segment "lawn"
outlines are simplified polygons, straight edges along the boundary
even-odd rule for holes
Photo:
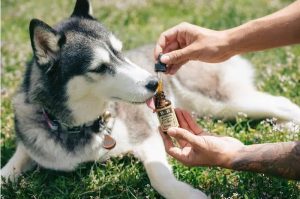
[[[124,43],[125,50],[155,41],[163,30],[181,22],[185,21],[209,28],[222,29],[233,27],[252,19],[266,15],[283,7],[293,1],[289,0],[168,0],[164,1],[156,0],[125,0],[121,1],[113,0],[93,0],[94,16],[112,30]],[[42,168],[37,168],[24,174],[16,183],[9,183],[1,186],[1,198],[11,199],[26,198],[144,198],[162,198],[151,186],[141,162],[130,156],[123,158],[115,158],[103,163],[98,162],[83,164],[73,172],[68,173],[47,170]],[[28,28],[30,19],[38,18],[52,25],[69,16],[74,6],[74,0],[30,0],[3,0],[1,7],[2,14],[1,27],[1,121],[1,168],[12,155],[16,147],[13,123],[13,114],[11,100],[19,85],[27,62],[32,55],[29,39]],[[300,198],[300,183],[269,176],[247,172],[240,172],[217,168],[188,168],[171,159],[176,177],[202,190],[214,198]],[[256,66],[256,84],[259,90],[287,97],[300,106],[300,49],[299,45],[243,55]],[[290,132],[280,129],[274,129],[272,120],[254,121],[241,115],[232,122],[226,122],[207,117],[198,119],[199,124],[214,133],[236,137],[246,144],[300,140],[300,132]]]

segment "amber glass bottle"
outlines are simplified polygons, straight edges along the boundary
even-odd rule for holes
[[[179,127],[178,121],[174,110],[171,103],[168,99],[167,100],[164,93],[162,90],[162,83],[160,80],[159,85],[157,92],[155,96],[155,100],[154,101],[157,115],[163,132],[165,132],[171,127]]]

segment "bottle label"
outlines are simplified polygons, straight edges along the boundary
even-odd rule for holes
[[[164,108],[155,110],[157,111],[158,118],[162,129],[162,131],[166,132],[168,128],[173,127],[179,127],[179,124],[174,110],[171,105]]]

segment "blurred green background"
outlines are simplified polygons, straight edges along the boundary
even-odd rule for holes
[[[264,16],[285,6],[294,1],[288,0],[170,0],[163,1],[155,0],[125,0],[121,1],[111,0],[92,0],[95,17],[113,31],[124,43],[125,50],[155,41],[161,32],[170,27],[184,21],[219,30],[234,27],[252,19]],[[47,170],[42,168],[38,168],[26,173],[15,183],[8,183],[1,186],[1,198],[13,199],[18,198],[129,198],[161,198],[157,192],[152,189],[142,164],[132,156],[121,158],[115,158],[104,163],[95,162],[81,165],[76,171],[68,173]],[[33,18],[41,19],[50,25],[54,25],[64,18],[70,17],[76,0],[2,0],[1,5],[1,113],[1,168],[12,155],[15,149],[15,138],[13,124],[13,115],[11,100],[21,80],[27,62],[32,55],[29,39],[28,29],[29,21]],[[239,172],[218,168],[188,168],[171,159],[176,177],[202,190],[213,198],[300,198],[300,183],[274,177],[246,172]],[[299,45],[243,55],[253,63],[256,69],[256,84],[258,89],[277,95],[286,96],[300,106],[300,49]],[[289,132],[279,129],[274,129],[270,120],[264,121],[254,121],[239,115],[234,122],[226,122],[209,118],[199,118],[198,122],[210,131],[219,134],[234,136],[247,144],[284,141],[299,140],[300,132]]]

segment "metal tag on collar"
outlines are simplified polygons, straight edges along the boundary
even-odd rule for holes
[[[113,148],[115,147],[116,143],[115,139],[113,139],[110,135],[106,134],[104,136],[102,147],[108,150],[114,149]]]
[[[101,130],[101,127],[104,134],[103,144],[102,145],[104,149],[110,150],[114,148],[116,144],[115,138],[114,140],[110,135],[111,133],[111,125],[112,117],[110,112],[109,111],[105,111],[101,117],[100,121],[99,122],[99,126]]]

